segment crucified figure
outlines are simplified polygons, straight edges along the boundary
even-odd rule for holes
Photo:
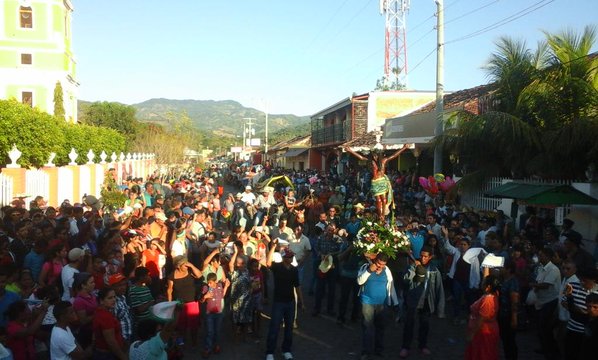
[[[381,224],[384,224],[386,215],[388,215],[390,211],[390,207],[393,203],[392,185],[385,173],[387,162],[396,158],[403,152],[408,149],[408,145],[405,145],[388,157],[383,157],[382,151],[371,151],[368,157],[362,155],[354,151],[350,147],[346,147],[343,149],[360,160],[369,162],[371,166],[372,172],[371,190],[375,199],[378,219]]]

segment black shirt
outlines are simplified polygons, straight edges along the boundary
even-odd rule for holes
[[[290,302],[295,300],[294,292],[294,288],[299,286],[298,271],[296,267],[290,265],[290,268],[286,268],[282,263],[272,263],[271,268],[274,280],[274,302]]]
[[[184,303],[195,301],[195,289],[194,278],[190,273],[186,277],[175,279],[173,273],[168,279],[173,281],[173,300],[179,300]]]

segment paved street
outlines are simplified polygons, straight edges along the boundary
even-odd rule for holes
[[[298,321],[300,327],[294,331],[293,353],[296,359],[324,360],[350,360],[359,359],[361,350],[361,330],[359,322],[352,323],[348,322],[343,326],[336,325],[336,319],[323,314],[318,317],[312,317],[310,311],[314,300],[313,296],[306,296],[307,309],[305,313],[300,313]],[[408,359],[462,359],[465,347],[464,339],[466,326],[453,326],[448,319],[432,318],[429,339],[429,347],[433,354],[429,356],[424,356],[413,350]],[[231,321],[227,319],[224,324],[222,334],[222,353],[217,355],[211,355],[210,358],[223,360],[262,359],[264,356],[268,319],[263,319],[261,332],[259,338],[249,334],[243,339],[233,339]],[[385,342],[386,347],[383,358],[378,357],[374,359],[397,359],[401,344],[402,332],[402,323],[396,324],[393,319],[389,317]],[[532,331],[518,333],[518,342],[521,359],[542,359],[532,351],[537,347],[536,339]],[[197,358],[199,350],[187,349],[186,353],[189,358]],[[274,357],[282,360],[282,355],[279,351]],[[282,330],[279,337],[279,345],[282,339]],[[268,305],[265,310],[269,312]]]
[[[308,296],[308,291],[304,288],[306,307],[305,313],[300,313],[298,319],[299,328],[294,331],[293,353],[296,359],[323,360],[352,360],[359,359],[361,352],[361,331],[360,322],[353,323],[349,322],[342,326],[336,324],[336,319],[324,314],[317,317],[310,316],[314,301],[314,296]],[[432,318],[428,346],[432,352],[432,356],[424,356],[413,350],[408,359],[462,359],[466,345],[464,340],[466,325],[454,326],[446,319]],[[263,319],[261,332],[256,336],[247,334],[243,340],[234,338],[230,319],[228,316],[223,324],[222,335],[222,353],[215,355],[210,355],[210,359],[228,360],[261,359],[265,358],[265,341],[269,319]],[[386,348],[382,357],[375,357],[375,359],[397,359],[402,343],[402,323],[395,323],[394,316],[389,316],[385,341]],[[533,332],[529,330],[518,334],[517,340],[521,359],[542,359],[533,352],[538,345]],[[197,349],[186,348],[186,358],[198,358],[201,348]],[[306,265],[306,280],[311,279],[310,264]],[[283,359],[279,349],[275,355],[275,359]],[[227,187],[226,192],[238,192],[234,189]],[[265,306],[265,312],[270,313],[270,306]],[[283,340],[281,330],[278,345]],[[418,347],[416,341],[412,347]],[[204,333],[203,327],[200,336]]]

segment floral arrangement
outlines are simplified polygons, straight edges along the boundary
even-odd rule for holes
[[[383,253],[395,260],[397,253],[402,252],[409,253],[411,250],[411,244],[409,239],[405,233],[395,228],[391,229],[385,227],[375,222],[366,222],[357,234],[356,239],[353,243],[354,248],[357,253],[368,256],[368,254],[373,256],[378,254]]]

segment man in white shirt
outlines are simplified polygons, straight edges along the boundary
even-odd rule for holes
[[[297,225],[294,230],[294,234],[288,238],[290,250],[295,254],[295,258],[297,262],[299,281],[300,285],[303,281],[304,271],[304,264],[308,257],[311,252],[311,245],[308,237],[303,234],[303,229],[301,225]]]
[[[477,235],[477,244],[482,245],[480,246],[485,247],[486,243],[486,234],[489,232],[495,232],[495,234],[497,230],[495,226],[490,223],[490,219],[485,217],[481,217],[483,218],[480,218],[479,223],[480,229]]]
[[[69,327],[73,322],[77,321],[77,318],[71,303],[67,301],[61,301],[54,306],[53,313],[57,321],[52,330],[50,342],[50,349],[51,359],[56,360],[84,359],[91,357],[92,347],[90,347],[84,351],[76,342],[74,337]]]
[[[253,205],[257,199],[255,195],[252,191],[252,187],[250,186],[247,186],[245,187],[245,191],[242,195],[241,200],[247,204],[249,205]]]
[[[85,251],[80,248],[72,248],[68,254],[69,264],[63,267],[61,274],[61,278],[63,290],[62,300],[66,301],[70,301],[74,296],[72,289],[74,278],[75,273],[79,273],[79,266],[85,255]]]
[[[537,314],[538,324],[538,334],[540,341],[541,351],[547,359],[557,359],[559,354],[558,346],[553,334],[555,318],[559,295],[559,290],[561,282],[561,276],[559,268],[550,261],[555,257],[555,252],[550,248],[543,248],[538,253],[538,257],[541,265],[539,268],[535,283],[530,284],[537,297],[535,306]]]

